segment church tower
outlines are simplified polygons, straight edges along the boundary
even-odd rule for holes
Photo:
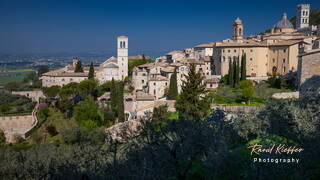
[[[238,17],[235,21],[235,23],[233,25],[233,40],[243,40],[243,25],[241,19]]]
[[[119,68],[119,78],[120,80],[124,80],[128,75],[128,37],[126,36],[119,36],[117,39],[117,60]]]
[[[309,27],[309,23],[310,9],[310,5],[308,4],[299,4],[298,6],[296,20],[296,29],[299,29]]]

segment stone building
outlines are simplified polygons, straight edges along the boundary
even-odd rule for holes
[[[315,92],[320,93],[320,49],[314,49],[299,56],[298,77],[298,83],[299,87],[300,95],[304,95],[311,92]]]
[[[95,78],[101,83],[112,80],[112,79],[119,80],[124,80],[128,75],[128,36],[119,36],[117,39],[117,57],[112,57],[108,59],[104,62],[98,67],[94,67],[95,74]],[[42,80],[42,84],[44,87],[59,86],[63,86],[71,82],[76,82],[78,83],[82,81],[87,79],[89,71],[89,67],[83,67],[84,72],[74,72],[78,59],[74,58],[72,63],[60,69],[48,72],[43,74],[41,78]]]
[[[211,61],[211,70],[214,75],[218,75],[225,76],[228,72],[229,66],[229,62],[234,60],[241,59],[242,55],[246,53],[246,62],[247,76],[256,77],[262,77],[274,74],[279,74],[283,75],[292,71],[296,71],[298,62],[296,57],[313,41],[314,37],[308,37],[301,33],[297,33],[293,26],[287,18],[287,14],[284,14],[279,22],[275,26],[270,33],[266,33],[261,36],[257,36],[256,38],[248,39],[244,39],[243,36],[244,27],[241,20],[237,18],[233,26],[233,40],[229,39],[207,45],[212,47]]]
[[[182,57],[179,61],[175,62],[170,61],[150,63],[138,66],[133,69],[133,73],[132,82],[135,88],[135,92],[143,92],[148,94],[154,97],[155,100],[164,98],[167,91],[169,87],[171,77],[175,69],[177,73],[177,80],[178,92],[181,92],[181,87],[185,78],[188,73],[190,65],[195,63],[197,72],[201,72],[206,79],[211,75],[210,60],[208,61],[203,60],[199,61],[194,59],[182,59]],[[211,86],[211,90],[212,89],[217,86]]]

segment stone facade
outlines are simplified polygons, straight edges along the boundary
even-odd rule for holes
[[[171,76],[176,68],[177,74],[177,78],[178,92],[181,93],[181,87],[185,78],[188,73],[190,64],[195,64],[197,72],[201,72],[206,80],[211,74],[211,66],[210,59],[208,60],[203,59],[199,61],[194,59],[190,59],[184,58],[186,59],[180,59],[179,62],[174,62],[170,60],[165,62],[160,62],[150,63],[138,66],[133,69],[133,73],[132,82],[135,88],[135,91],[142,91],[151,95],[156,99],[160,99],[165,97],[165,94],[169,87]],[[217,86],[212,86],[211,89],[212,89]]]
[[[320,93],[320,49],[316,49],[311,51],[310,51],[299,56],[299,60],[298,77],[299,86],[300,96],[310,92],[315,92]]]
[[[117,52],[118,58],[113,57],[109,58],[98,67],[95,67],[95,76],[97,80],[101,83],[112,80],[112,79],[119,80],[124,80],[128,75],[128,36],[119,36],[117,40]],[[69,83],[74,82],[78,83],[88,78],[89,67],[83,67],[84,72],[74,72],[76,64],[78,60],[74,57],[72,64],[66,66],[66,67],[56,70],[45,73],[41,76],[42,82],[43,87],[59,86],[63,86]]]

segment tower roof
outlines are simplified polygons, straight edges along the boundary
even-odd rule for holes
[[[118,38],[128,38],[128,36],[127,36],[121,35],[123,36],[118,36]]]
[[[235,24],[242,24],[242,22],[240,18],[238,16],[236,20],[235,19]]]
[[[276,24],[275,28],[280,29],[292,29],[294,28],[292,24],[287,18],[287,14],[285,13],[284,13],[281,20]]]

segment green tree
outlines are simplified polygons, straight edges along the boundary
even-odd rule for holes
[[[232,87],[235,87],[236,85],[236,70],[237,72],[236,67],[237,69],[236,60],[236,56],[235,58],[234,56],[232,65],[233,75],[233,82]]]
[[[44,95],[49,98],[55,98],[59,93],[61,88],[58,86],[50,86],[52,87],[45,88],[43,91]]]
[[[230,58],[229,63],[228,77],[229,79],[228,80],[228,84],[231,86],[233,86],[234,82],[234,74],[233,63],[231,59]]]
[[[83,69],[81,61],[77,61],[76,66],[74,72],[84,72]]]
[[[111,108],[113,111],[114,113],[115,111],[115,116],[117,116],[117,111],[118,107],[117,109],[118,101],[118,95],[117,86],[115,81],[112,77],[111,83],[110,94],[110,98]]]
[[[176,100],[178,96],[177,78],[177,74],[176,69],[175,69],[173,74],[171,75],[169,87],[168,94],[168,99],[171,100]]]
[[[79,122],[80,125],[88,130],[91,130],[100,126],[103,125],[103,114],[100,110],[98,106],[98,105],[95,104],[94,100],[90,95],[86,100],[79,103],[74,107],[74,114],[73,116],[76,121]]]
[[[254,89],[252,81],[248,80],[242,80],[244,81],[240,81],[239,85],[240,85],[241,90],[242,88],[242,95],[243,97],[250,106],[250,101],[252,98],[254,93]]]
[[[39,77],[43,75],[41,74],[47,73],[45,72],[49,72],[49,70],[48,66],[42,65],[44,66],[39,66],[38,69],[38,75]]]
[[[118,101],[117,108],[118,121],[120,122],[124,122],[125,121],[124,106],[124,101],[123,94],[124,96],[123,89],[124,91],[124,86],[123,82],[119,82],[118,85],[117,89],[118,89],[117,97]]]
[[[246,54],[243,54],[241,60],[241,76],[240,80],[243,81],[241,80],[246,80]]]
[[[88,79],[94,79],[94,67],[92,62],[91,62],[89,71],[88,75]]]
[[[206,86],[204,82],[203,81],[204,78],[200,72],[196,72],[196,68],[194,64],[192,64],[189,71],[187,76],[185,76],[186,80],[183,81],[182,90],[180,95],[176,103],[176,108],[179,113],[179,119],[192,120],[198,120],[206,116],[207,115],[210,108],[209,100],[206,96],[207,91],[205,90]]]
[[[78,92],[81,97],[85,99],[88,96],[92,96],[92,97],[96,98],[96,95],[98,84],[97,80],[92,79],[88,79],[88,80],[81,81],[78,85]]]
[[[4,145],[6,141],[6,138],[4,133],[0,128],[0,145]]]
[[[239,57],[236,57],[235,62],[236,65],[235,70],[235,84],[238,85],[240,81],[240,70]]]

